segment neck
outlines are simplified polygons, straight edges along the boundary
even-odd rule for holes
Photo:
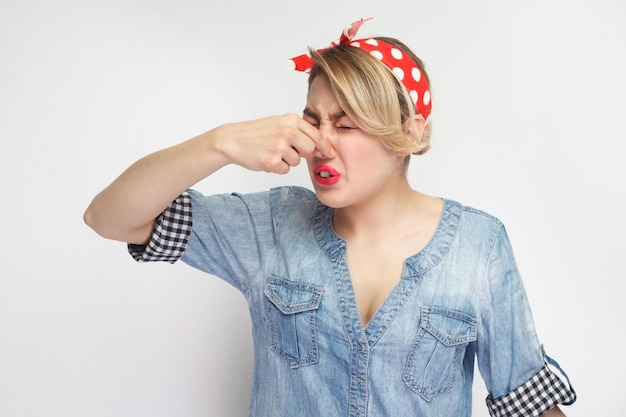
[[[406,180],[394,186],[387,187],[386,192],[377,195],[365,202],[334,210],[333,226],[337,234],[345,239],[360,238],[382,239],[390,234],[394,235],[401,231],[406,221],[415,217],[416,209],[426,196],[412,189]]]

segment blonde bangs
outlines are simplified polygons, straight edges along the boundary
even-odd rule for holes
[[[315,77],[322,75],[326,76],[341,108],[358,126],[366,132],[380,137],[384,145],[394,152],[423,154],[428,148],[428,141],[421,143],[416,150],[416,141],[408,139],[402,124],[407,120],[413,123],[415,110],[407,91],[402,84],[387,67],[367,52],[356,47],[345,45],[339,45],[326,50],[321,54],[310,48],[310,53],[314,63],[309,80],[309,86]],[[416,132],[415,126],[410,126],[411,132]]]

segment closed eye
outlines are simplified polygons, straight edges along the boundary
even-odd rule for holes
[[[318,129],[319,129],[320,122],[319,124],[319,119],[317,116],[307,109],[305,109],[302,116],[304,120],[314,127]]]
[[[342,111],[330,117],[334,122],[335,129],[342,131],[347,131],[354,130],[360,128]],[[312,126],[318,129],[320,128],[320,117],[310,109],[306,108],[303,112],[303,119],[307,122]]]
[[[355,124],[350,121],[351,122],[347,123],[345,121],[341,123],[337,123],[335,126],[336,129],[344,131],[355,130],[359,129],[359,127]]]
[[[319,129],[320,124],[318,120],[305,116],[304,115],[303,119],[312,126],[317,129]]]
[[[337,129],[344,130],[348,130],[359,129],[359,128],[347,115],[346,117],[345,112],[342,116],[337,119],[336,118],[336,123],[335,125]]]

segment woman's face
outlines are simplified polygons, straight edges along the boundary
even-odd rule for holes
[[[321,134],[327,138],[335,149],[335,158],[307,158],[308,168],[313,185],[320,201],[333,208],[340,208],[368,203],[380,198],[385,198],[394,191],[394,186],[400,179],[405,181],[403,163],[404,156],[388,150],[377,136],[364,132],[344,113],[338,103],[325,76],[317,76],[311,83],[303,116],[306,121],[318,128]]]

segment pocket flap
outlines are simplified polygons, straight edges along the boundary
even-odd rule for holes
[[[446,346],[450,346],[472,342],[476,340],[476,319],[471,315],[455,310],[439,307],[422,307],[421,312],[422,317],[420,326],[425,330],[431,334]]]
[[[264,292],[267,298],[284,314],[292,314],[317,309],[325,288],[311,284],[291,281],[275,277],[269,277]]]

